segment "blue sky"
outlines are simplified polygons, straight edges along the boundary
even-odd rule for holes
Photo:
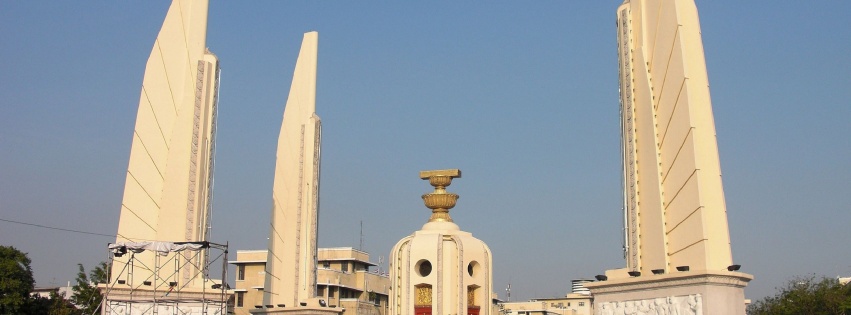
[[[570,288],[569,281],[623,266],[621,251],[620,178],[615,10],[620,1],[454,2],[212,2],[210,9],[207,46],[220,58],[222,70],[212,241],[230,242],[231,250],[265,248],[276,140],[302,33],[315,29],[320,33],[317,111],[323,121],[320,247],[359,246],[360,221],[364,229],[364,248],[376,263],[397,240],[420,228],[429,215],[419,196],[431,189],[416,173],[425,169],[460,168],[464,175],[448,189],[462,195],[451,215],[462,228],[488,243],[494,254],[494,290],[503,298],[505,285],[512,283],[512,299],[563,296]],[[851,276],[851,255],[848,251],[851,193],[851,57],[851,32],[845,15],[851,11],[850,1],[718,1],[698,1],[723,173],[734,261],[756,277],[746,291],[749,298],[763,297],[795,275]],[[106,234],[116,229],[144,65],[169,4],[165,1],[125,2],[73,2],[5,1],[0,4],[0,219]],[[89,267],[106,258],[109,238],[0,222],[0,243],[29,252],[38,286],[73,281],[78,261]]]

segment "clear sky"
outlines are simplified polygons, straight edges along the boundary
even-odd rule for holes
[[[451,215],[462,228],[489,244],[494,254],[494,290],[504,298],[506,284],[512,284],[512,300],[561,296],[570,291],[570,281],[624,266],[621,251],[621,210],[615,10],[621,1],[542,1],[450,2],[212,1],[207,44],[221,61],[222,75],[219,114],[212,242],[229,242],[232,250],[265,249],[277,136],[302,33],[316,29],[320,33],[317,111],[323,121],[320,247],[358,246],[363,221],[363,247],[376,263],[399,239],[420,228],[429,215],[419,196],[432,188],[416,176],[421,169],[461,168],[465,177],[455,180],[449,190],[462,195]],[[851,276],[851,208],[851,28],[847,23],[850,1],[702,1],[698,2],[720,152],[734,261],[756,277],[746,291],[749,298],[760,299],[795,275]],[[169,4],[165,1],[109,2],[4,1],[0,3],[0,219],[105,234],[115,234],[144,66]],[[0,221],[0,243],[28,251],[39,286],[72,282],[78,261],[89,267],[107,258],[106,244],[114,238],[52,230]]]

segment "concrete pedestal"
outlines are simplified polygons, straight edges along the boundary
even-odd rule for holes
[[[176,289],[167,287],[158,290],[153,287],[131,288],[127,286],[118,284],[108,287],[101,283],[98,288],[104,296],[104,305],[101,314],[108,315],[179,314],[225,314],[227,310],[227,302],[234,293],[231,291],[198,288],[182,288]]]
[[[687,271],[668,274],[648,275],[588,283],[584,285],[591,291],[594,298],[594,315],[626,314],[671,315],[745,315],[744,287],[754,277],[745,273],[721,271]]]
[[[343,309],[338,307],[336,308],[322,307],[313,307],[306,306],[302,307],[297,307],[275,308],[267,308],[251,310],[250,313],[259,315],[274,314],[299,315],[339,315],[343,313]]]
[[[253,315],[281,314],[292,315],[339,315],[343,313],[344,309],[340,307],[332,307],[324,306],[325,302],[318,298],[311,298],[301,305],[293,306],[274,306],[270,305],[248,311]]]

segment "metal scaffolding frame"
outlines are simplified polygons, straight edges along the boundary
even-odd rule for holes
[[[223,315],[228,313],[228,302],[232,294],[228,292],[227,277],[228,245],[209,242],[177,242],[171,243],[155,242],[181,248],[177,250],[167,250],[124,246],[123,243],[109,244],[108,259],[110,265],[116,263],[125,264],[117,274],[108,276],[109,283],[101,287],[103,297],[101,311],[101,315],[159,315],[163,314],[176,315]],[[216,283],[209,278],[210,266],[220,259],[222,264],[221,283]],[[154,266],[148,266],[135,256],[146,251],[154,252]],[[139,275],[133,275],[138,267],[146,271]],[[211,250],[221,251],[211,260]],[[114,259],[125,255],[129,255],[126,261]],[[202,285],[189,286],[200,280]],[[188,245],[193,249],[183,249]]]

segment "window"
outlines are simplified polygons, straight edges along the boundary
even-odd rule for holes
[[[245,265],[239,265],[238,267],[238,271],[237,280],[245,280]]]
[[[324,269],[330,269],[330,262],[326,261],[322,263],[322,265]]]
[[[343,262],[341,265],[341,270],[344,272],[348,272],[349,268],[349,266],[348,262]]]
[[[377,293],[373,292],[369,292],[368,295],[369,302],[374,303],[372,304],[380,305],[380,301],[381,299],[379,295]]]
[[[585,303],[583,302],[578,302],[578,306],[584,306]]]
[[[236,307],[243,307],[244,301],[244,293],[246,292],[236,292]]]
[[[325,294],[325,287],[323,286],[318,286],[317,293],[317,294],[319,297],[323,297]]]
[[[351,290],[341,288],[340,291],[340,299],[347,299],[356,298],[355,293]]]
[[[415,267],[419,276],[424,277],[428,276],[431,272],[432,271],[432,267],[431,263],[427,260],[422,260],[418,261]]]

